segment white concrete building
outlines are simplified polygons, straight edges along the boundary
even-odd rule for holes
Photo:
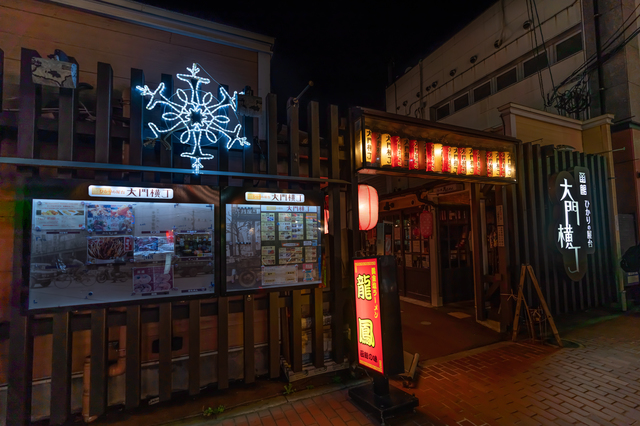
[[[542,110],[544,106],[543,97],[552,91],[553,85],[562,81],[585,61],[582,16],[582,2],[575,0],[538,0],[534,3],[523,0],[501,0],[494,4],[475,20],[408,71],[386,89],[386,108],[388,112],[428,119],[484,130],[502,126],[498,107],[511,102]],[[548,108],[548,112],[556,112],[554,108]]]

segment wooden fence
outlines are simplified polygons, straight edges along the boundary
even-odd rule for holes
[[[217,389],[229,387],[229,316],[234,313],[243,313],[244,383],[255,382],[254,313],[266,311],[268,338],[268,378],[279,378],[281,354],[295,371],[302,371],[302,311],[307,304],[312,317],[312,362],[315,367],[325,366],[323,346],[323,306],[330,306],[332,358],[337,363],[344,363],[345,349],[342,314],[349,297],[343,289],[343,254],[341,233],[346,226],[340,221],[346,208],[340,191],[351,190],[344,178],[350,175],[349,150],[340,145],[338,108],[332,105],[327,108],[327,131],[321,144],[319,105],[311,101],[307,108],[307,142],[301,141],[299,135],[299,105],[291,99],[288,105],[288,144],[279,157],[288,158],[287,175],[279,175],[276,95],[270,93],[265,100],[267,137],[265,142],[254,139],[254,118],[244,118],[245,133],[252,146],[241,151],[213,148],[216,160],[209,162],[216,170],[203,170],[199,176],[191,175],[189,159],[180,157],[180,143],[171,152],[159,146],[143,149],[144,99],[134,87],[145,84],[143,70],[131,69],[130,113],[128,119],[112,115],[112,67],[105,63],[97,63],[95,122],[78,121],[78,90],[59,89],[57,119],[41,115],[42,88],[31,81],[31,58],[39,55],[35,51],[22,48],[20,74],[19,111],[0,111],[0,130],[3,134],[4,152],[15,152],[1,158],[4,181],[15,180],[15,236],[10,325],[0,328],[0,340],[9,340],[8,396],[7,425],[23,425],[31,420],[32,374],[34,359],[49,359],[50,354],[34,353],[34,338],[52,334],[50,424],[61,424],[71,419],[72,339],[75,332],[90,330],[90,415],[102,415],[107,408],[108,327],[126,327],[125,407],[134,408],[141,404],[141,348],[143,324],[157,323],[159,339],[159,399],[164,402],[172,398],[172,324],[179,320],[188,320],[188,393],[195,396],[201,389],[201,318],[215,316],[217,327],[211,337],[217,339]],[[79,178],[103,182],[172,183],[225,187],[234,182],[253,188],[256,180],[266,189],[280,186],[318,190],[324,182],[330,197],[330,232],[326,239],[329,288],[303,291],[275,292],[253,296],[218,297],[180,302],[128,306],[120,309],[107,308],[76,312],[65,311],[49,315],[22,315],[20,302],[28,285],[22,282],[28,270],[28,257],[22,237],[21,185],[37,175],[43,178]],[[161,80],[172,93],[173,76],[163,74]],[[300,176],[300,163],[308,164],[309,176]],[[258,172],[261,161],[266,164],[266,174]],[[321,180],[321,167],[329,174]],[[3,62],[0,50],[0,77]]]

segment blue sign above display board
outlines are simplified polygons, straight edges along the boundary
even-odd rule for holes
[[[127,187],[97,187],[84,184],[63,187],[58,183],[56,189],[46,185],[31,185],[31,222],[29,228],[30,240],[29,297],[26,309],[36,311],[92,305],[115,305],[127,303],[148,303],[152,300],[166,298],[183,298],[195,295],[208,296],[215,294],[215,247],[218,192],[206,187],[188,188],[179,186],[131,188],[145,194],[172,193],[172,200],[118,198],[109,188],[116,188],[125,195]]]
[[[222,191],[222,209],[223,225],[222,234],[224,243],[225,257],[223,264],[223,277],[226,293],[252,292],[263,290],[277,290],[294,288],[315,287],[322,283],[322,217],[324,198],[320,192],[291,191],[267,192],[245,191],[239,188],[228,188]]]

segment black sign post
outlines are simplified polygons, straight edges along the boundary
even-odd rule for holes
[[[383,425],[384,419],[413,409],[418,406],[418,398],[389,385],[389,377],[404,373],[404,363],[400,304],[396,276],[396,263],[394,255],[377,257],[354,259],[354,293],[356,300],[356,313],[358,356],[359,363],[373,379],[373,386],[366,385],[350,389],[349,395],[355,403],[367,411],[379,416]]]

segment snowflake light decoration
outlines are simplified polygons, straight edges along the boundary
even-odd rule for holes
[[[177,89],[175,95],[165,96],[164,91],[165,87],[164,83],[160,83],[156,89],[152,91],[147,85],[135,87],[140,91],[142,96],[150,96],[146,109],[151,110],[158,104],[165,108],[161,118],[168,123],[167,129],[160,129],[153,121],[148,124],[153,133],[155,138],[159,138],[161,134],[166,133],[170,134],[179,132],[180,143],[192,146],[191,152],[183,152],[180,156],[191,158],[192,166],[196,175],[203,167],[201,160],[213,159],[213,155],[202,151],[202,146],[215,144],[220,140],[226,141],[226,149],[231,148],[236,142],[242,147],[250,144],[245,137],[241,136],[242,126],[238,123],[233,130],[226,129],[231,120],[223,111],[230,106],[235,114],[237,107],[237,91],[231,96],[224,88],[220,86],[220,100],[216,99],[211,92],[207,92],[201,89],[201,85],[208,85],[211,80],[205,77],[199,76],[200,69],[195,62],[191,68],[186,67],[190,74],[177,74],[177,79],[189,83],[189,89]]]

